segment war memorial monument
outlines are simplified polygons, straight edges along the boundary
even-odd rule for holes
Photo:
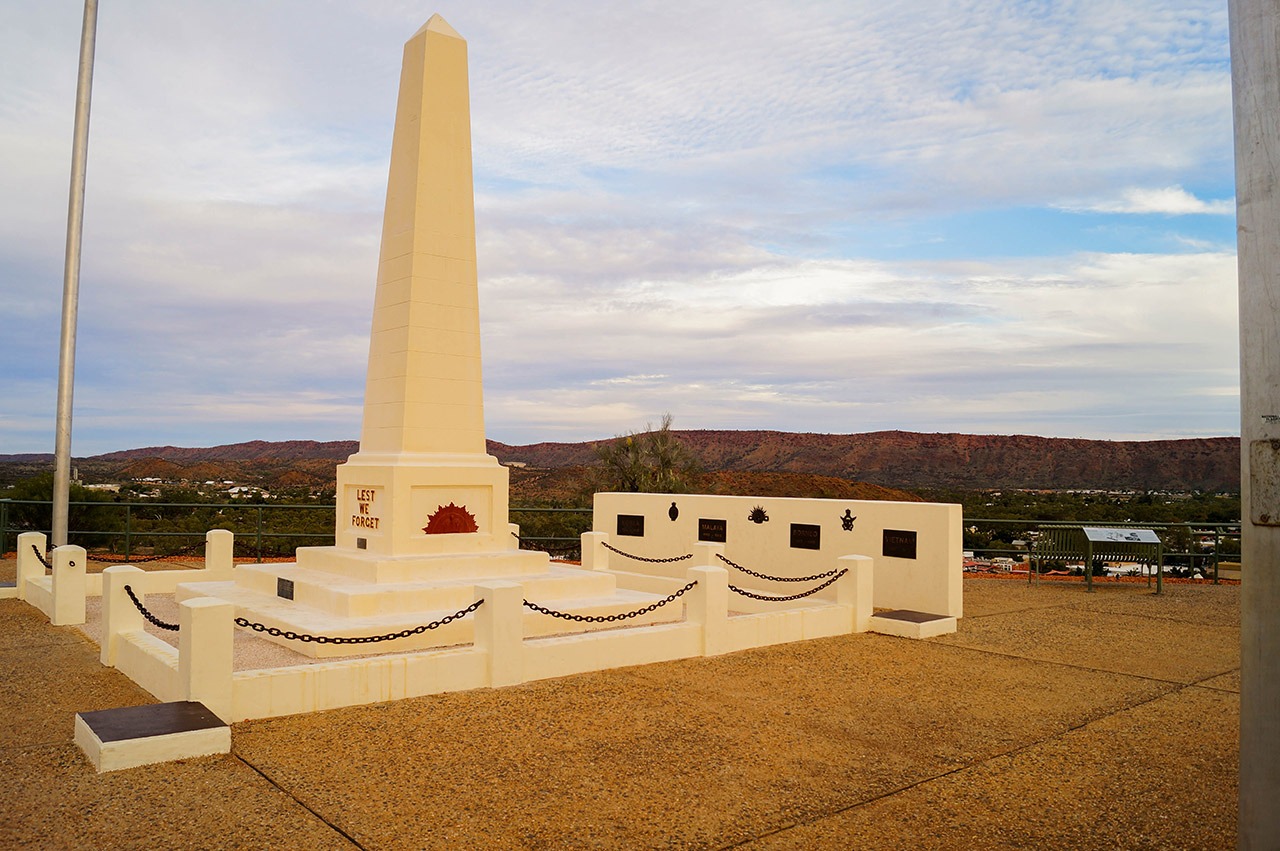
[[[149,572],[125,564],[86,576],[84,549],[68,545],[54,549],[50,576],[35,559],[47,542],[39,532],[21,536],[16,594],[46,612],[54,623],[84,623],[87,597],[101,595],[101,661],[124,672],[171,709],[147,709],[146,734],[121,735],[129,725],[107,711],[78,717],[76,739],[101,771],[228,749],[228,723],[519,682],[870,630],[915,638],[955,631],[961,608],[961,506],[920,503],[616,493],[596,494],[592,530],[582,537],[582,565],[553,562],[545,552],[521,549],[517,528],[508,522],[508,470],[486,453],[466,42],[437,14],[405,44],[376,284],[359,452],[338,467],[334,546],[300,548],[291,564],[232,564],[231,532],[210,531],[203,570]],[[240,647],[265,640],[286,649],[295,661],[247,668]],[[177,600],[178,624],[165,623],[146,608],[148,594]]]

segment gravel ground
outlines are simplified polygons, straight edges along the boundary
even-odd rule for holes
[[[56,628],[19,601],[0,600],[0,781],[8,796],[0,812],[0,846],[203,848],[275,847],[452,848],[1028,848],[1232,848],[1235,844],[1238,701],[1239,586],[1170,586],[1157,598],[1140,585],[1105,586],[1088,595],[1080,584],[969,580],[959,633],[922,642],[867,634],[809,641],[733,654],[234,725],[233,754],[98,775],[70,741],[73,712],[153,701],[126,678],[97,664],[97,647],[75,628]]]

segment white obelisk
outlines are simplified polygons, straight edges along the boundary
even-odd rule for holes
[[[509,550],[513,543],[507,524],[507,470],[485,452],[466,42],[437,14],[405,44],[386,201],[369,356],[360,450],[338,469],[336,543],[338,550],[362,550],[382,556]]]

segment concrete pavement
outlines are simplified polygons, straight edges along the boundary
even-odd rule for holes
[[[98,775],[71,741],[74,712],[151,702],[151,696],[97,660],[97,647],[75,627],[51,627],[37,611],[16,600],[0,600],[0,846],[55,848],[727,848],[1018,848],[1232,848],[1235,844],[1239,687],[1239,586],[1168,585],[1160,598],[1140,584],[1100,584],[1092,595],[1076,583],[969,579],[959,633],[925,641],[861,634],[540,682],[234,725],[232,754]]]

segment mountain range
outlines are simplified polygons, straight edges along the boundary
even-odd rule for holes
[[[1059,490],[1141,490],[1238,492],[1241,442],[1234,437],[1149,441],[1109,441],[1042,437],[889,431],[855,434],[825,434],[767,431],[683,430],[674,432],[706,470],[822,476],[892,488],[1017,488]],[[287,485],[332,483],[333,467],[358,450],[358,442],[293,440],[281,442],[256,441],[205,448],[151,447],[109,453],[76,460],[83,474],[199,480],[237,478],[247,471],[271,470],[273,480],[283,476]],[[594,446],[602,441],[510,445],[489,440],[489,452],[506,464],[541,470],[588,466],[596,460]],[[52,455],[0,455],[2,478],[12,480],[16,473],[49,467]]]

